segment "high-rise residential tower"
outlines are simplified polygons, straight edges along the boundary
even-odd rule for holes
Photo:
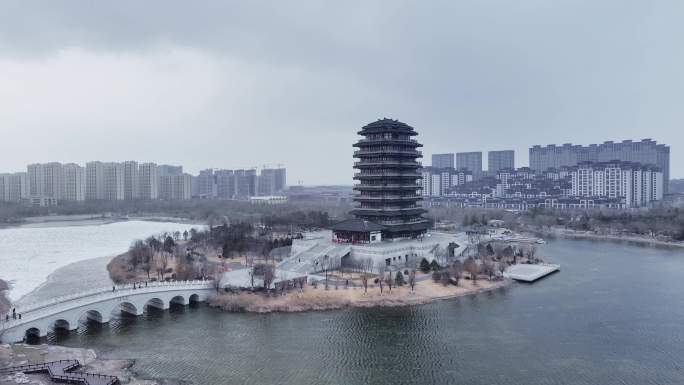
[[[236,197],[241,198],[246,198],[251,197],[256,195],[257,189],[257,177],[256,170],[252,169],[248,169],[246,170],[235,170],[234,172],[236,184]]]
[[[650,139],[644,139],[640,141],[624,140],[620,142],[607,141],[601,144],[591,144],[587,146],[575,145],[568,143],[558,146],[553,144],[545,146],[536,145],[529,149],[530,168],[537,171],[545,171],[551,168],[558,169],[563,166],[575,166],[582,162],[607,162],[615,160],[634,162],[644,165],[655,165],[662,171],[664,192],[668,192],[670,173],[670,147]]]
[[[215,170],[216,179],[216,183],[217,197],[221,199],[231,199],[235,197],[236,191],[236,178],[234,172],[231,170]]]
[[[215,175],[214,170],[210,169],[204,169],[206,170],[201,170],[196,178],[197,189],[196,194],[199,198],[203,199],[207,199],[212,198],[216,196],[216,190]]]
[[[285,179],[285,168],[263,168],[258,178],[257,189],[259,195],[266,196],[279,194],[284,190],[286,182]]]
[[[139,164],[135,161],[127,161],[123,163],[123,180],[124,196],[124,200],[134,200],[140,198],[140,193],[139,184],[140,180],[139,175]]]
[[[495,175],[499,170],[506,169],[515,169],[515,159],[514,150],[503,150],[499,151],[488,151],[488,172],[490,176]]]
[[[456,168],[460,170],[467,170],[472,172],[474,179],[479,179],[482,175],[483,171],[482,166],[482,152],[463,152],[459,153],[456,153]]]
[[[158,190],[159,181],[158,166],[154,163],[143,163],[139,165],[138,178],[139,179],[138,186],[140,199],[149,200],[157,199],[159,195],[159,188]]]
[[[28,193],[27,172],[17,172],[15,173],[8,173],[0,174],[0,201],[17,202],[28,198]]]
[[[38,205],[42,206],[55,205],[58,201],[62,199],[64,186],[63,164],[56,162],[51,162],[42,164],[32,164],[27,166],[29,195],[32,205]]]
[[[431,167],[441,169],[444,168],[455,168],[454,157],[454,153],[445,153],[443,154],[432,154],[432,162]]]
[[[83,201],[85,198],[85,169],[80,165],[73,163],[63,164],[64,179],[63,190],[63,199],[70,201]]]

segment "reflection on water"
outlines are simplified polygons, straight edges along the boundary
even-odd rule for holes
[[[140,318],[120,317],[103,326],[91,323],[67,335],[50,335],[50,342],[94,348],[103,357],[136,359],[135,370],[148,377],[177,378],[199,384],[539,384],[671,384],[684,382],[681,360],[684,354],[684,252],[597,242],[556,240],[544,246],[540,252],[562,265],[562,272],[532,285],[517,284],[493,292],[416,307],[380,309],[351,309],[338,311],[264,315],[223,313],[203,306],[173,307],[168,312],[149,308]]]

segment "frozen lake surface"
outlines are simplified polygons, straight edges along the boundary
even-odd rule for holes
[[[151,235],[167,232],[182,231],[203,226],[197,225],[166,222],[140,221],[136,220],[104,224],[92,224],[77,226],[31,226],[0,229],[0,278],[11,284],[10,298],[15,301],[42,285],[54,271],[60,268],[76,262],[97,258],[97,271],[100,275],[72,277],[68,279],[59,278],[64,284],[63,291],[68,291],[72,287],[77,290],[81,286],[95,285],[92,279],[99,280],[109,279],[105,272],[101,271],[108,259],[125,251],[135,239],[143,239]],[[99,286],[107,286],[110,281],[103,281]]]

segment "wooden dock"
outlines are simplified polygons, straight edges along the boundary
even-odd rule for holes
[[[504,277],[510,278],[518,281],[527,282],[533,282],[548,275],[560,270],[560,265],[556,264],[519,264],[508,267],[504,273]]]

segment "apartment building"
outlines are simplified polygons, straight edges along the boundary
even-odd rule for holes
[[[568,143],[558,146],[553,144],[545,146],[536,145],[529,149],[530,163],[530,168],[536,171],[544,171],[550,168],[559,168],[565,166],[576,166],[583,162],[609,162],[614,160],[638,163],[642,165],[652,165],[658,167],[663,174],[664,188],[663,192],[667,194],[670,176],[670,147],[650,139],[644,139],[640,141],[624,140],[620,142],[607,141],[601,144],[590,144],[589,146],[575,145]]]

